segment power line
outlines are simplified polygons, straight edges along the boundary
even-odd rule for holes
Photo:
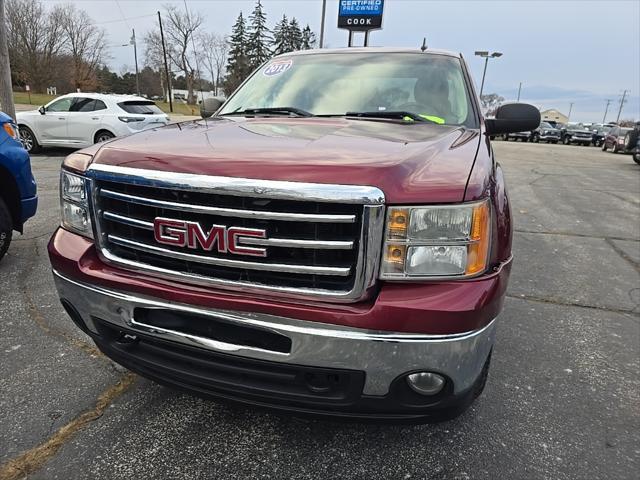
[[[122,18],[125,23],[126,23],[128,28],[131,28],[129,24],[127,19],[126,19],[120,4],[118,0],[115,0],[115,4],[116,3],[119,10]]]
[[[96,22],[90,24],[94,25],[101,25],[115,23],[126,22],[129,20],[133,20],[150,17],[154,17],[157,15],[155,14],[149,14],[145,15],[142,15],[138,16],[119,19],[105,21],[101,22]]]

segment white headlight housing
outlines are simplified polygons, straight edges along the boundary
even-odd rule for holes
[[[62,170],[60,178],[61,221],[62,227],[69,230],[87,237],[93,238],[92,226],[89,211],[87,197],[87,186],[85,177]]]
[[[411,207],[388,207],[383,254],[380,277],[386,280],[406,280],[469,277],[479,275],[486,270],[488,261],[491,227],[489,201],[485,201],[456,205],[446,205]]]

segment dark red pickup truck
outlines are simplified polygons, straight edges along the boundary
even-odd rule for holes
[[[489,135],[536,129],[540,118],[537,109],[520,103],[501,106],[494,119],[484,119],[464,59],[457,53],[403,49],[353,48],[299,52],[279,56],[257,70],[225,103],[205,101],[204,120],[173,125],[100,144],[66,157],[61,174],[62,223],[49,242],[49,254],[61,301],[74,322],[113,360],[150,379],[206,396],[299,413],[394,421],[425,421],[450,418],[462,412],[484,388],[511,265],[511,215],[502,169],[494,160]]]

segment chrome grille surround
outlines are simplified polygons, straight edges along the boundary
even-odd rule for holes
[[[274,294],[286,296],[286,300],[350,303],[368,298],[374,289],[378,273],[384,225],[384,193],[376,187],[279,181],[271,181],[167,172],[107,165],[92,164],[87,171],[90,206],[94,229],[94,237],[100,254],[105,261],[135,271],[154,274],[186,283],[209,286],[241,293],[264,295]],[[267,259],[261,259],[262,264],[249,265],[242,259],[206,257],[203,263],[241,268],[267,269],[271,271],[321,275],[353,275],[353,285],[347,290],[276,285],[218,278],[168,269],[118,256],[112,246],[123,245],[152,253],[193,260],[186,251],[175,256],[175,250],[159,251],[164,249],[157,244],[130,245],[136,241],[109,234],[104,227],[103,219],[144,230],[152,229],[152,222],[112,212],[103,212],[101,198],[109,197],[145,205],[154,204],[157,200],[119,193],[104,189],[101,193],[99,185],[105,182],[227,196],[300,202],[316,202],[324,204],[353,205],[358,209],[358,219],[353,215],[291,214],[178,203],[171,205],[161,201],[157,207],[173,209],[184,214],[191,212],[236,218],[323,223],[359,223],[359,238],[332,241],[279,238],[249,239],[246,244],[300,249],[343,250],[357,248],[354,264],[349,268],[296,265],[269,264]]]

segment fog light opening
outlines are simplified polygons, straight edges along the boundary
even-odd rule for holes
[[[409,386],[412,390],[421,395],[430,396],[436,395],[442,391],[446,382],[444,377],[438,374],[431,372],[418,372],[407,375],[406,379]]]

